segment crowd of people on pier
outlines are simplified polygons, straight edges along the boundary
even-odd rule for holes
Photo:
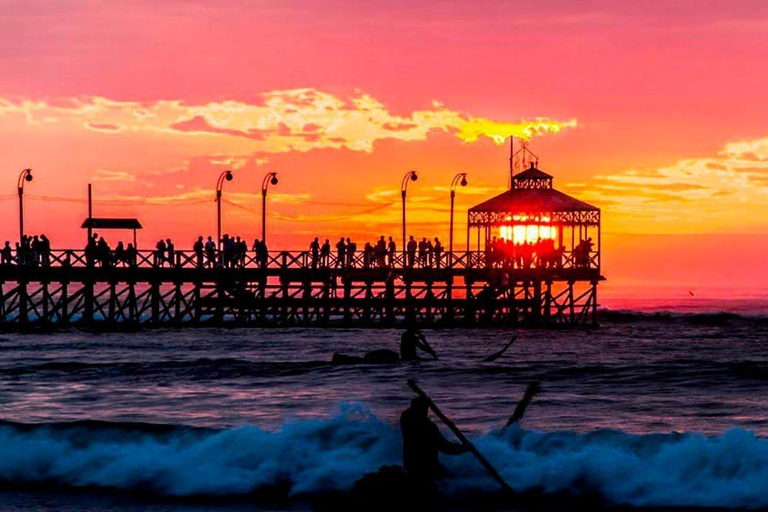
[[[212,236],[208,236],[206,241],[202,235],[191,245],[194,255],[193,264],[199,268],[237,268],[246,266],[248,262],[248,243],[239,236],[231,237],[226,233],[217,245]],[[85,258],[88,266],[112,267],[133,267],[139,263],[139,252],[131,242],[126,247],[121,240],[113,250],[104,237],[94,233],[85,248]],[[171,238],[158,239],[149,261],[153,267],[169,267],[184,266],[190,257],[183,252],[177,251],[174,243]],[[249,248],[254,255],[251,261],[261,268],[268,265],[268,250],[265,242],[257,238]]]
[[[6,241],[0,251],[0,260],[3,265],[17,264],[21,265],[38,266],[49,266],[51,262],[51,246],[50,241],[44,234],[30,236],[24,235],[20,242],[16,242],[14,247],[12,247],[10,241]]]
[[[206,241],[202,235],[193,243],[193,251],[195,255],[195,263],[198,268],[214,268],[218,267],[229,268],[241,268],[247,265],[249,247],[247,241],[239,236],[231,237],[226,233],[220,241],[218,247],[212,236],[208,236]],[[268,263],[268,248],[265,241],[256,238],[250,248],[253,255],[253,262],[259,267],[266,267]],[[156,253],[162,258],[164,248],[159,241]]]
[[[162,239],[157,242],[151,256],[141,255],[133,243],[124,244],[121,240],[113,249],[104,237],[94,233],[85,247],[85,261],[88,266],[111,267],[133,267],[139,265],[162,267],[195,266],[199,268],[242,268],[248,266],[267,267],[270,261],[268,248],[264,240],[255,239],[250,245],[243,237],[224,234],[217,244],[213,236],[199,236],[192,245],[192,254],[177,250],[171,238]],[[413,236],[408,237],[404,251],[399,251],[394,237],[381,235],[376,241],[363,243],[362,248],[349,237],[341,237],[334,244],[327,238],[321,243],[320,237],[314,237],[306,253],[306,265],[312,269],[381,268],[443,268],[450,265],[447,252],[438,237],[417,239]],[[484,265],[489,268],[524,269],[560,269],[564,267],[586,268],[591,266],[594,244],[591,238],[581,239],[567,258],[565,246],[557,247],[553,239],[542,239],[534,243],[514,244],[511,240],[494,237],[485,244]],[[0,259],[3,265],[47,266],[51,264],[51,242],[45,235],[25,236],[13,248],[8,240],[0,251]]]
[[[399,259],[397,244],[392,236],[387,238],[383,235],[373,242],[366,242],[360,251],[358,245],[348,237],[341,237],[332,248],[330,239],[326,239],[321,245],[319,237],[315,237],[309,246],[310,268],[349,268],[353,267],[372,268],[393,268],[399,264],[411,268],[417,267],[426,268],[441,268],[444,264],[444,247],[437,236],[431,241],[425,237],[417,242],[413,236],[409,237],[404,255],[404,261]]]
[[[533,268],[548,269],[562,269],[565,263],[564,258],[567,249],[563,246],[556,247],[555,240],[548,238],[541,239],[534,243],[528,242],[518,244],[509,239],[504,239],[493,237],[486,245],[485,255],[486,261],[486,266],[496,268],[506,268],[529,269]],[[572,266],[582,268],[591,266],[591,254],[594,248],[593,238],[586,238],[578,243],[574,248]]]

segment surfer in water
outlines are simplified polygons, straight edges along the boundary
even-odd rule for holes
[[[418,355],[418,351],[420,350],[428,354],[435,360],[438,358],[436,352],[431,348],[424,335],[421,331],[413,327],[409,327],[401,336],[400,351],[400,359],[406,361],[416,361],[424,359]]]
[[[447,470],[439,463],[439,453],[455,455],[465,453],[467,449],[464,445],[447,440],[441,433],[435,423],[431,421],[428,414],[429,406],[427,400],[421,396],[413,398],[409,407],[400,416],[400,426],[403,439],[403,459],[405,472],[410,479],[416,483],[433,486],[436,480],[447,475]]]
[[[383,466],[377,472],[366,474],[354,484],[347,497],[350,501],[347,510],[391,511],[396,510],[441,510],[444,501],[437,484],[438,480],[449,475],[447,471],[439,462],[439,453],[461,454],[469,450],[462,444],[454,443],[444,438],[437,426],[428,416],[429,405],[426,397],[418,396],[413,398],[409,407],[401,414],[400,425],[403,441],[403,466]]]
[[[387,349],[380,349],[367,352],[363,357],[346,355],[347,354],[334,353],[332,357],[332,363],[337,364],[393,364],[402,361],[419,361],[427,359],[420,356],[419,351],[426,353],[434,360],[438,359],[437,355],[427,341],[423,333],[414,327],[409,327],[401,336],[400,350],[399,354],[393,350]]]

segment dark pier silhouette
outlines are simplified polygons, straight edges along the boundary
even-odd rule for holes
[[[350,326],[387,327],[417,323],[422,326],[597,326],[597,286],[601,280],[600,209],[553,189],[552,178],[530,161],[530,167],[511,176],[511,189],[468,210],[467,251],[451,251],[453,236],[447,251],[438,242],[411,240],[398,249],[391,237],[355,251],[341,239],[334,250],[315,239],[307,251],[270,251],[259,241],[251,250],[238,238],[239,253],[233,258],[224,249],[233,239],[217,242],[199,238],[191,251],[175,249],[170,240],[159,242],[157,251],[135,250],[135,230],[142,227],[135,219],[96,219],[91,212],[83,227],[88,229],[89,247],[84,250],[56,250],[47,245],[32,258],[23,246],[13,258],[10,247],[4,248],[0,274],[0,329],[53,328],[72,325],[113,328],[222,325],[263,326]],[[134,229],[134,244],[104,252],[92,235],[92,229]]]
[[[52,250],[47,237],[25,237],[23,222],[23,185],[32,178],[29,168],[19,176],[20,240],[15,254],[7,241],[0,266],[0,329],[53,328],[72,325],[113,328],[222,325],[263,326],[348,326],[389,327],[401,325],[440,326],[597,326],[597,286],[602,279],[600,209],[554,189],[552,176],[539,169],[537,159],[524,141],[517,152],[510,150],[510,189],[468,210],[467,215],[466,251],[454,251],[453,215],[455,187],[467,185],[467,173],[458,173],[451,182],[450,239],[446,249],[438,239],[406,237],[406,186],[419,176],[410,170],[401,183],[403,245],[398,248],[393,236],[359,246],[346,237],[333,244],[315,237],[306,251],[269,251],[265,243],[267,187],[277,184],[277,173],[269,173],[262,183],[262,237],[251,248],[239,237],[221,236],[221,210],[222,184],[233,179],[232,171],[221,172],[216,188],[218,240],[198,238],[190,251],[176,249],[170,239],[159,241],[154,251],[137,250],[135,231],[143,226],[135,219],[106,219],[93,217],[90,184],[88,188],[88,217],[82,227],[89,231],[86,250]],[[103,238],[97,241],[94,229],[132,229],[133,243],[112,250]]]
[[[356,256],[353,266],[337,267],[335,255],[330,255],[329,266],[313,268],[311,253],[282,251],[269,254],[267,266],[261,266],[249,252],[243,266],[232,268],[200,268],[194,251],[175,251],[174,265],[156,266],[154,251],[138,251],[136,265],[102,267],[88,264],[83,250],[51,251],[49,266],[3,265],[0,269],[2,292],[0,326],[6,329],[30,326],[53,326],[108,324],[158,326],[188,325],[321,326],[393,326],[415,320],[421,325],[448,326],[468,325],[489,326],[512,325],[596,325],[597,285],[602,277],[592,255],[588,266],[576,265],[572,254],[563,254],[564,264],[554,268],[540,268],[535,260],[530,268],[489,267],[485,252],[444,253],[441,267],[421,268],[402,265],[407,256],[398,251],[393,267],[363,267],[363,255]]]

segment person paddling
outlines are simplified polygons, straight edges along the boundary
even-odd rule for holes
[[[438,358],[436,353],[426,340],[425,336],[416,328],[410,327],[403,334],[401,338],[400,349],[399,353],[389,349],[378,349],[367,352],[363,357],[357,356],[353,356],[340,353],[333,353],[331,362],[334,364],[393,364],[403,361],[421,361],[427,359],[419,356],[418,352],[422,351],[430,355],[433,360],[437,360]]]
[[[447,440],[441,433],[436,424],[430,420],[428,413],[429,405],[425,398],[418,396],[412,399],[409,407],[400,416],[400,427],[403,439],[403,458],[404,468],[407,476],[416,482],[427,485],[434,485],[436,480],[447,475],[447,470],[439,463],[439,453],[455,455],[465,453],[467,449],[464,445]]]
[[[438,359],[436,352],[431,347],[421,331],[414,327],[410,327],[402,334],[400,346],[400,359],[404,361],[416,361],[424,359],[418,355],[418,351],[420,350],[432,356],[433,359]]]

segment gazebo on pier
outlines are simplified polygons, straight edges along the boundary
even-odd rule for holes
[[[476,249],[474,266],[487,269],[503,269],[509,283],[507,298],[526,304],[524,310],[516,316],[525,321],[547,323],[596,324],[597,294],[597,282],[604,279],[601,275],[601,209],[554,189],[553,177],[540,169],[536,162],[531,162],[530,167],[512,176],[510,190],[468,209],[467,248]],[[586,290],[576,290],[579,284],[586,285]]]
[[[553,188],[553,177],[538,168],[532,161],[530,167],[512,177],[512,188],[505,192],[469,209],[467,238],[470,248],[472,241],[471,230],[476,232],[476,247],[478,251],[488,250],[494,240],[508,241],[515,245],[537,245],[552,239],[556,249],[563,249],[562,268],[585,267],[600,269],[600,246],[601,242],[600,223],[600,209],[557,190]],[[582,259],[578,262],[574,257],[574,253],[578,254],[579,245],[590,250],[584,252]],[[536,258],[532,265],[542,262]]]

